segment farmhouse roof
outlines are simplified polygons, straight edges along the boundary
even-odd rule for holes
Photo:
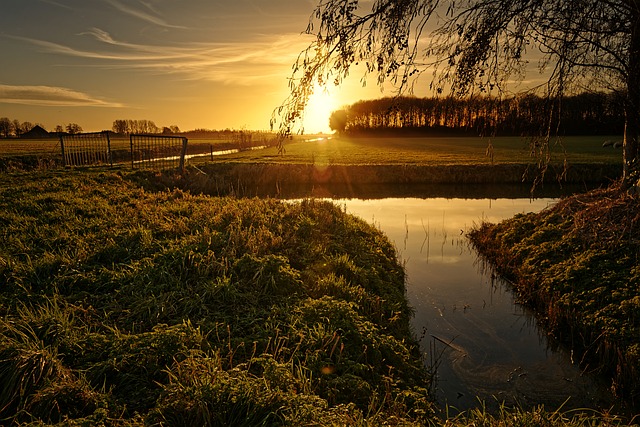
[[[21,135],[22,138],[45,138],[50,136],[49,133],[45,129],[38,125],[36,125],[30,130]]]

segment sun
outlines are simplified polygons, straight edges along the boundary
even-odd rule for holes
[[[329,119],[332,112],[338,109],[337,103],[335,101],[328,92],[319,87],[310,98],[305,111],[303,124],[305,133],[309,134],[314,133],[328,133],[332,132],[329,126]]]

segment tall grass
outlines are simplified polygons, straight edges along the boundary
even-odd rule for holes
[[[328,203],[308,200],[294,204],[268,199],[209,198],[176,190],[154,193],[139,189],[126,175],[110,172],[69,173],[20,173],[0,176],[0,282],[0,341],[2,345],[0,415],[7,423],[55,424],[67,419],[89,424],[116,420],[120,423],[163,423],[169,425],[358,425],[393,415],[399,424],[416,424],[433,413],[427,389],[427,375],[409,325],[410,314],[404,292],[404,274],[391,244],[379,231]]]
[[[561,409],[550,411],[540,406],[527,411],[517,408],[509,408],[501,405],[497,414],[489,413],[484,405],[480,405],[479,407],[458,415],[448,418],[445,425],[452,427],[465,426],[479,426],[530,427],[549,426],[572,427],[588,427],[605,426],[610,427],[617,426],[638,425],[638,418],[625,418],[603,411],[598,411],[586,408],[581,408],[570,411],[562,411]]]

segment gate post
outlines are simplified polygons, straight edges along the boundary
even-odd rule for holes
[[[185,137],[183,137],[182,140],[183,143],[180,157],[179,168],[181,174],[185,173],[184,172],[185,158],[187,149],[187,145],[188,139]]]

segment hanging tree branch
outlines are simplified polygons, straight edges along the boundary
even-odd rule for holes
[[[564,94],[571,94],[588,83],[600,82],[627,94],[624,171],[627,178],[637,167],[637,143],[640,130],[640,14],[640,1],[633,0],[459,0],[452,2],[433,0],[374,0],[370,3],[357,0],[321,0],[310,17],[306,33],[315,36],[315,40],[301,53],[293,66],[289,82],[291,94],[272,115],[272,126],[277,126],[282,135],[288,135],[300,124],[306,105],[315,87],[342,83],[356,65],[364,65],[363,85],[374,74],[377,85],[393,84],[398,95],[412,90],[418,78],[430,74],[429,88],[436,92],[462,97],[480,93],[508,90],[510,80],[523,80],[532,56],[540,57],[539,70],[546,73],[547,84],[536,87],[545,89],[550,100],[560,100]]]

